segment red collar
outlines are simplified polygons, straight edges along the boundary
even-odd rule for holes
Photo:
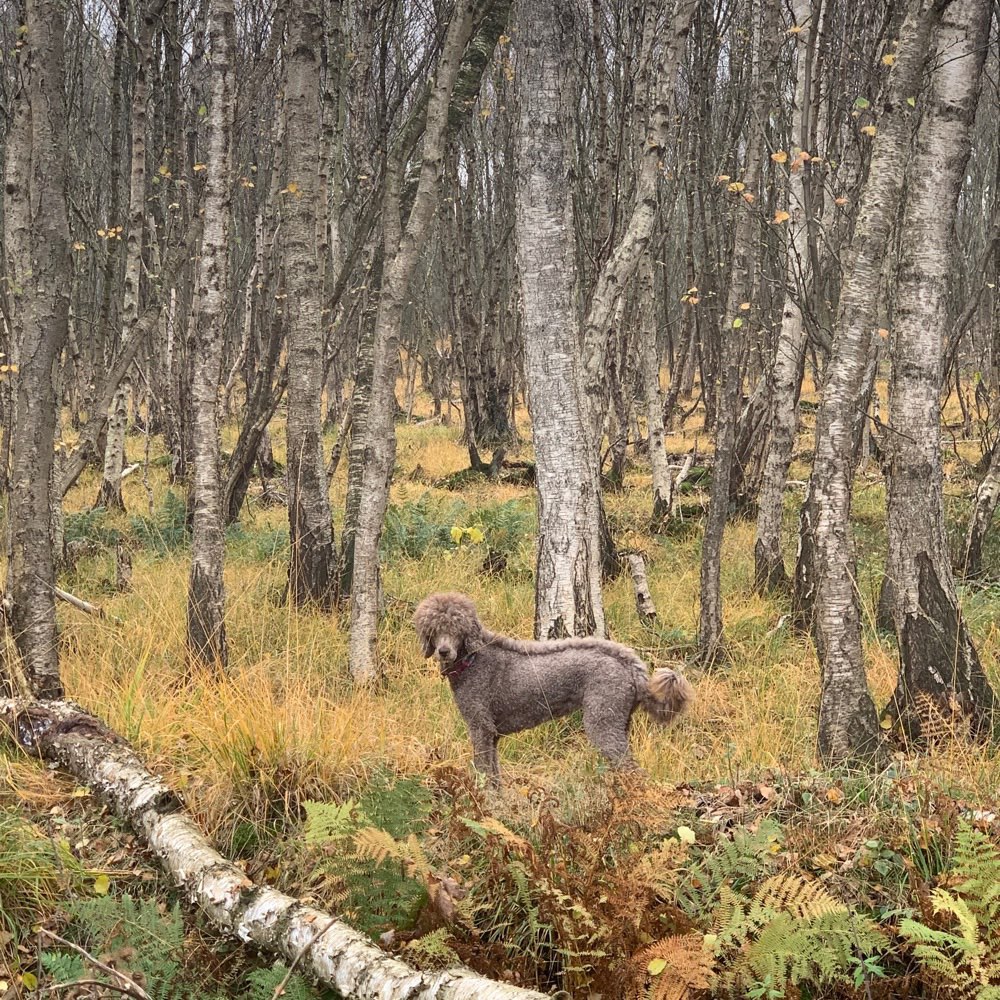
[[[475,654],[470,654],[457,661],[447,670],[442,673],[451,680],[456,679],[469,668],[474,664]]]

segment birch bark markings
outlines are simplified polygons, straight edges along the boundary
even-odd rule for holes
[[[5,215],[7,262],[12,305],[14,360],[12,459],[9,502],[10,546],[7,587],[12,602],[9,623],[29,687],[37,697],[61,698],[54,594],[55,574],[51,528],[51,505],[60,501],[53,487],[54,443],[58,413],[55,370],[67,338],[72,267],[66,201],[66,126],[63,115],[63,98],[65,13],[58,0],[28,0],[18,63],[24,88],[16,97],[13,126],[6,140]]]
[[[229,277],[228,242],[230,214],[234,84],[235,70],[233,64],[235,29],[233,0],[211,0],[208,37],[211,56],[210,102],[204,128],[206,156],[203,239],[197,275],[195,317],[195,352],[192,377],[192,480],[190,506],[192,513],[192,560],[188,591],[187,638],[189,652],[196,661],[225,668],[227,657],[225,625],[224,543],[220,473],[219,406]]]
[[[699,658],[707,664],[714,664],[723,652],[721,577],[721,552],[730,499],[730,489],[743,378],[743,359],[746,337],[744,304],[752,301],[756,253],[756,230],[759,223],[753,200],[760,197],[759,189],[764,138],[763,131],[768,115],[773,87],[774,61],[777,55],[779,15],[776,0],[764,0],[760,10],[754,95],[746,154],[746,166],[742,179],[745,188],[737,192],[737,216],[731,277],[721,332],[717,422],[711,496],[704,530],[700,571],[700,605],[698,639]]]
[[[789,154],[786,283],[782,318],[771,377],[770,436],[760,490],[755,547],[755,587],[759,590],[789,588],[780,545],[783,497],[797,426],[797,406],[801,383],[806,334],[799,302],[801,293],[807,287],[808,259],[808,222],[806,215],[805,171],[800,155],[808,146],[807,114],[809,103],[810,66],[809,51],[816,43],[812,0],[792,0],[792,20],[801,30],[793,35],[796,52],[796,82],[793,99],[791,128],[792,144]]]
[[[919,92],[931,32],[940,13],[934,0],[911,0],[890,79],[888,100],[878,123],[868,179],[862,192],[853,241],[845,263],[834,341],[817,422],[815,459],[808,495],[801,514],[799,565],[796,571],[797,605],[812,603],[812,624],[821,670],[818,746],[821,759],[828,764],[868,758],[877,753],[880,731],[874,704],[868,690],[862,649],[854,554],[849,522],[854,465],[854,425],[862,403],[866,359],[876,322],[879,284],[891,226],[898,209],[912,131],[912,119],[906,99]]]
[[[322,450],[323,335],[321,301],[322,277],[319,260],[318,210],[327,193],[321,185],[320,47],[322,40],[322,24],[318,0],[303,0],[288,10],[285,148],[287,157],[287,184],[281,195],[288,339],[288,388],[287,453],[288,509],[290,529],[289,597],[296,606],[314,603],[324,609],[332,605],[336,568],[331,508]]]
[[[538,525],[535,630],[538,639],[605,633],[600,581],[599,488],[595,440],[584,388],[574,294],[574,235],[569,174],[572,157],[567,145],[571,139],[575,90],[573,54],[576,28],[571,0],[522,0],[518,14],[518,47],[515,83],[519,110],[515,157],[516,185],[515,229],[521,288],[526,383],[536,458]]]
[[[349,657],[351,674],[356,683],[373,683],[379,675],[376,645],[379,596],[379,547],[395,456],[395,364],[398,353],[398,339],[409,285],[421,246],[438,205],[440,180],[443,174],[449,110],[452,93],[473,28],[476,5],[472,0],[461,0],[452,13],[428,100],[419,177],[412,207],[404,229],[400,232],[400,192],[403,164],[388,164],[383,212],[384,241],[384,278],[375,322],[371,398],[364,428],[364,468],[361,480],[361,502],[354,536]]]
[[[949,326],[948,299],[953,270],[953,240],[959,195],[965,178],[990,27],[989,0],[955,0],[945,10],[937,27],[933,78],[923,100],[925,105],[909,179],[896,294],[889,409],[888,542],[887,576],[892,580],[893,616],[900,652],[900,673],[891,708],[910,736],[920,735],[928,706],[920,703],[922,696],[941,709],[946,718],[955,712],[965,717],[974,733],[985,733],[991,724],[996,701],[958,607],[944,522],[939,403],[943,374],[943,349]]]

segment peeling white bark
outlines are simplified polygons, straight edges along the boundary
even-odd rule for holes
[[[192,905],[198,906],[219,930],[297,964],[303,973],[338,990],[346,1000],[530,1000],[543,994],[486,979],[462,968],[423,973],[382,952],[364,935],[326,914],[270,887],[254,884],[244,872],[216,851],[184,810],[177,794],[158,777],[149,772],[134,751],[99,720],[68,701],[30,702],[0,699],[0,737],[9,736],[29,752],[54,762],[94,790],[148,845]]]

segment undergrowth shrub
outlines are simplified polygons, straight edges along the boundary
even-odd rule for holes
[[[963,823],[956,834],[954,855],[946,886],[937,886],[930,891],[924,920],[904,919],[900,925],[900,934],[909,943],[925,977],[932,985],[960,990],[960,995],[983,1000],[1000,1000],[1000,849],[988,836]]]
[[[65,841],[52,839],[11,811],[0,809],[0,962],[12,961],[18,947],[31,933],[31,927],[62,898],[81,886],[86,874]]]
[[[387,510],[381,542],[382,554],[387,557],[403,557],[420,560],[429,550],[436,548],[444,549],[451,546],[451,529],[455,524],[464,524],[468,509],[464,502],[450,499],[442,500],[429,493],[425,493],[415,501],[407,501],[399,505],[390,504]]]
[[[63,936],[123,972],[155,1000],[220,1000],[226,996],[239,996],[254,1000],[272,1000],[278,987],[283,987],[281,995],[292,1000],[336,1000],[338,994],[331,990],[316,991],[301,975],[293,974],[286,979],[289,970],[280,963],[227,977],[222,969],[213,965],[208,975],[221,981],[204,982],[199,979],[206,975],[204,964],[190,961],[190,950],[179,905],[168,906],[155,900],[126,896],[106,896],[68,902],[64,907],[70,920]],[[102,971],[91,966],[79,953],[63,948],[55,948],[42,952],[41,963],[46,974],[63,988],[83,980],[119,986]]]
[[[163,555],[188,545],[190,538],[185,500],[169,489],[164,494],[162,502],[152,518],[136,515],[130,517],[130,532],[137,545]]]
[[[334,906],[352,925],[376,939],[383,933],[412,929],[427,901],[431,866],[418,838],[427,827],[431,804],[430,791],[417,779],[376,775],[359,798],[339,804],[320,802],[304,802],[305,817],[302,843],[290,869],[294,880],[302,879],[328,905]]]

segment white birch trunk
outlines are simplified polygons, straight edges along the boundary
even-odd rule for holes
[[[29,0],[18,60],[18,82],[23,88],[15,97],[13,122],[5,138],[4,234],[9,298],[12,308],[12,346],[16,371],[11,371],[13,400],[12,453],[8,514],[9,550],[7,589],[11,602],[8,624],[17,647],[29,689],[39,697],[61,696],[54,591],[55,576],[51,507],[61,499],[53,489],[55,436],[58,410],[57,384],[53,374],[67,339],[72,266],[69,257],[69,228],[66,210],[66,126],[62,118],[63,98],[65,13],[55,0]]]
[[[353,544],[349,659],[352,678],[358,683],[370,684],[380,676],[376,645],[379,602],[379,544],[386,510],[395,455],[395,367],[398,356],[398,339],[408,290],[418,254],[438,204],[440,179],[443,171],[449,109],[452,92],[473,27],[474,5],[468,0],[461,0],[452,13],[428,102],[419,180],[405,230],[399,232],[399,198],[403,164],[389,164],[383,215],[385,258],[382,286],[374,332],[373,377],[369,408],[363,431],[365,461],[361,481],[361,502]]]
[[[130,186],[126,241],[126,258],[121,316],[121,338],[118,352],[126,352],[131,338],[139,336],[133,328],[138,317],[139,289],[145,210],[145,174],[148,89],[148,72],[154,24],[154,18],[148,3],[143,3],[131,107],[132,144],[130,166]],[[121,475],[125,462],[125,444],[128,419],[127,413],[130,385],[123,379],[117,388],[108,415],[108,427],[101,486],[94,505],[124,511],[124,503],[121,490]]]
[[[792,22],[802,29],[794,35],[796,50],[796,83],[793,102],[791,132],[793,141],[788,157],[789,178],[785,294],[781,323],[771,377],[770,434],[758,502],[757,535],[755,545],[755,586],[759,589],[788,588],[789,583],[780,546],[783,498],[797,426],[797,410],[806,337],[799,300],[808,285],[808,222],[806,215],[805,167],[799,155],[807,149],[808,136],[804,127],[806,109],[809,102],[809,51],[814,45],[812,0],[792,0]]]
[[[818,742],[821,759],[831,764],[872,757],[878,750],[881,730],[867,684],[862,650],[860,616],[850,521],[851,493],[854,471],[854,431],[857,413],[862,410],[865,367],[876,318],[878,288],[892,222],[898,208],[914,119],[905,98],[919,92],[931,29],[937,17],[933,0],[911,0],[890,82],[886,108],[878,123],[869,175],[862,194],[853,242],[846,260],[833,347],[817,421],[816,452],[808,496],[802,512],[796,585],[800,609],[806,592],[813,596],[812,624],[821,666],[821,686]]]
[[[651,532],[661,531],[673,505],[673,478],[665,447],[665,430],[663,416],[663,399],[660,381],[660,357],[657,349],[656,300],[652,264],[647,251],[640,268],[638,286],[640,301],[640,314],[638,351],[646,406],[648,447],[652,476],[653,502],[652,507]]]
[[[517,189],[515,223],[525,351],[525,376],[536,458],[538,522],[535,633],[539,639],[605,633],[601,592],[599,490],[596,440],[584,390],[574,295],[574,235],[569,174],[572,155],[568,147],[572,140],[575,27],[572,4],[564,0],[552,5],[541,0],[524,0],[520,9],[516,85],[519,107],[516,158]]]
[[[217,930],[283,958],[311,978],[336,989],[347,1000],[542,1000],[540,993],[488,980],[462,968],[423,973],[382,952],[364,935],[329,915],[274,889],[253,883],[242,870],[216,851],[185,811],[177,794],[147,769],[133,750],[101,722],[67,701],[27,702],[0,700],[0,723],[9,737],[31,753],[53,762],[93,789],[121,819],[130,824],[191,904],[197,906]]]
[[[196,661],[225,668],[227,657],[225,625],[224,546],[220,473],[219,399],[228,294],[228,233],[230,222],[231,158],[235,68],[233,64],[235,33],[233,0],[211,0],[208,35],[211,54],[210,102],[205,126],[206,154],[204,211],[205,221],[196,288],[198,306],[193,317],[195,351],[191,389],[192,407],[192,560],[188,591],[187,640],[189,653]]]
[[[973,732],[984,733],[991,727],[995,698],[963,621],[955,593],[944,521],[939,402],[943,376],[943,349],[949,330],[949,299],[954,257],[954,230],[959,196],[965,177],[990,27],[989,0],[955,0],[944,12],[936,33],[934,69],[912,163],[904,218],[894,321],[888,433],[885,438],[889,461],[887,576],[892,584],[894,622],[900,650],[900,674],[891,709],[911,736],[919,735],[925,707],[917,703],[921,695],[944,710],[946,716],[956,711],[965,716]]]
[[[325,609],[332,605],[336,569],[331,511],[322,448],[323,335],[321,302],[322,282],[319,253],[318,209],[327,196],[320,179],[320,56],[322,29],[318,0],[304,0],[289,10],[287,65],[285,144],[288,158],[287,184],[281,196],[288,332],[288,380],[287,469],[290,534],[289,593],[295,605],[313,603]]]

